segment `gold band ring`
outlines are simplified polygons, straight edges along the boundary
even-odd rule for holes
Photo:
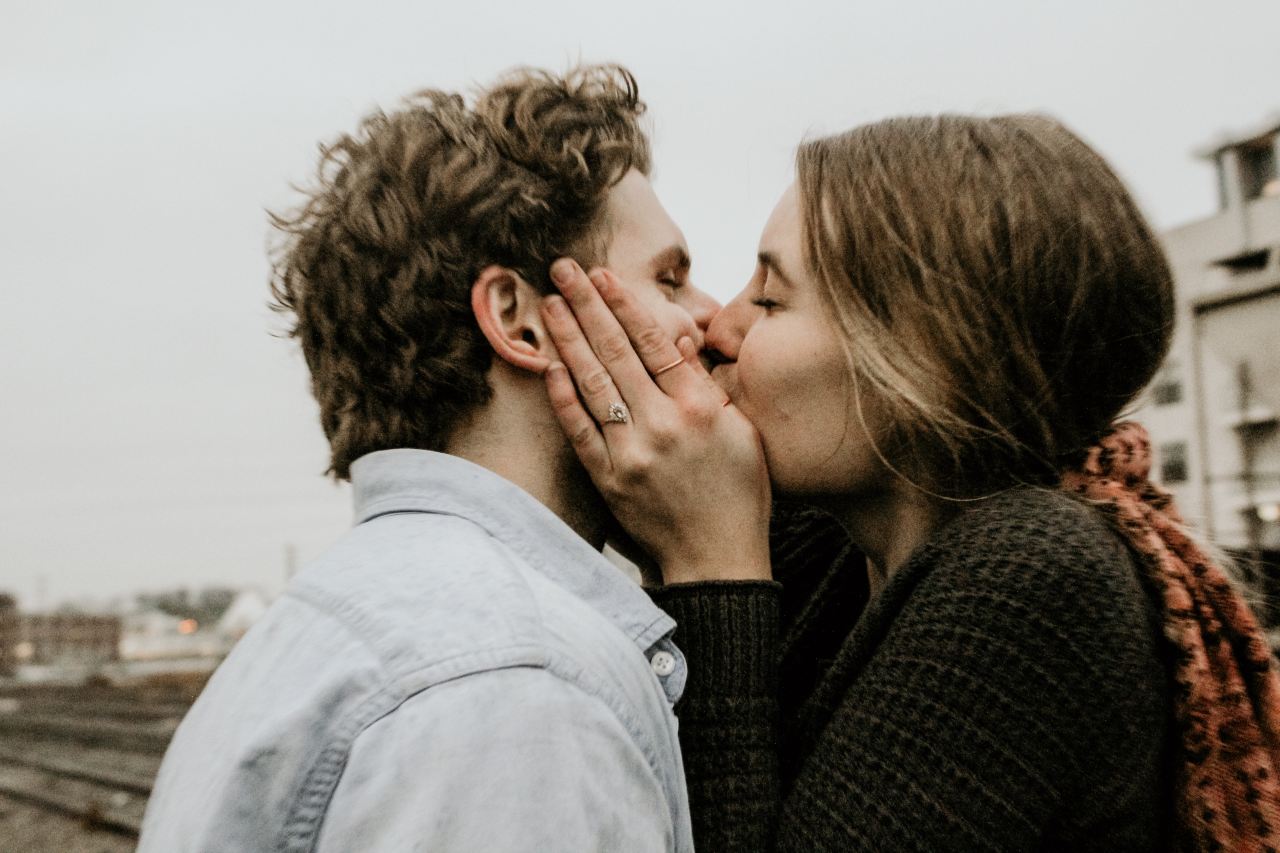
[[[656,377],[684,363],[685,359],[682,357],[665,366],[660,368],[652,373],[652,377]]]

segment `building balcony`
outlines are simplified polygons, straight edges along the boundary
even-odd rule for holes
[[[1280,422],[1280,415],[1275,410],[1263,405],[1253,405],[1244,410],[1237,411],[1227,418],[1224,423],[1235,431],[1242,433],[1263,430],[1273,428]]]

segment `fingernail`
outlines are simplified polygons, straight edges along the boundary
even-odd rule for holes
[[[593,271],[589,276],[589,279],[598,290],[606,286],[607,282],[606,274],[603,270]]]
[[[544,305],[547,311],[553,315],[559,317],[565,316],[567,312],[567,307],[563,298],[557,295],[544,297]]]
[[[562,258],[554,262],[551,268],[551,275],[554,281],[559,284],[566,284],[572,279],[573,273],[573,262],[568,259]]]
[[[558,372],[564,372],[566,369],[562,363],[558,362],[552,362],[546,369],[546,373],[550,374]]]

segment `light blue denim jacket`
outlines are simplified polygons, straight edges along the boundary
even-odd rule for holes
[[[692,851],[688,806],[673,708],[686,678],[684,658],[669,640],[675,624],[633,583],[533,497],[486,469],[449,455],[407,449],[371,453],[352,465],[356,527],[299,575],[222,664],[179,728],[165,758],[144,821],[140,851],[183,851]]]

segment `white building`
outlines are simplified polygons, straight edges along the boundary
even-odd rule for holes
[[[1280,114],[1243,133],[1217,139],[1195,153],[1216,166],[1221,203],[1216,214],[1169,231],[1163,237],[1178,289],[1178,325],[1170,358],[1150,389],[1139,417],[1149,428],[1156,447],[1156,478],[1174,491],[1186,516],[1220,546],[1275,563],[1280,557],[1280,200]]]

